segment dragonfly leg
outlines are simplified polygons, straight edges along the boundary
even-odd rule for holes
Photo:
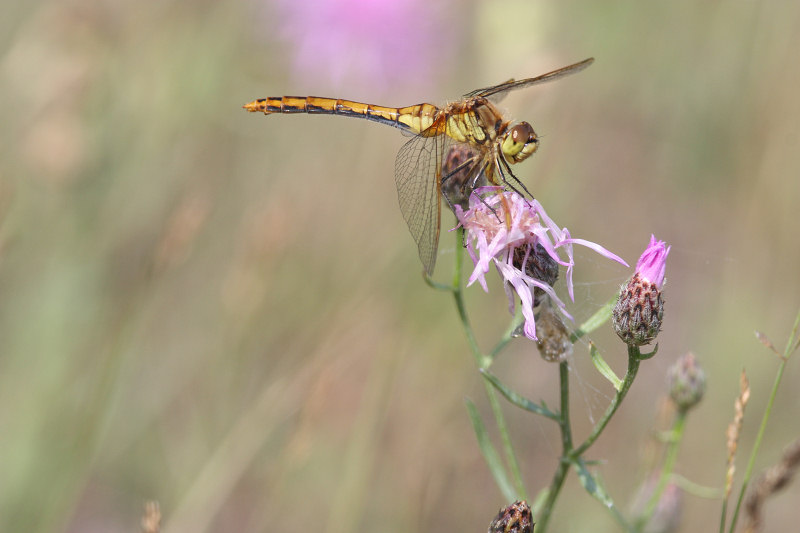
[[[482,169],[475,172],[472,177],[470,185],[470,189],[473,190],[478,186],[478,182],[482,175],[487,176],[490,169],[491,162],[487,162]]]
[[[505,172],[512,178],[515,183],[521,187],[524,192],[529,198],[534,199],[534,197],[527,188],[514,174],[509,164],[504,157],[498,157],[498,162],[497,167],[500,171],[501,177],[504,183],[515,192],[523,196],[524,196],[509,180]]]
[[[468,209],[469,196],[474,188],[475,180],[472,175],[480,175],[480,169],[476,172],[480,158],[475,155],[470,155],[463,161],[458,160],[464,155],[463,150],[458,152],[458,147],[453,147],[442,166],[442,171],[443,175],[440,180],[442,193],[452,210],[454,204],[458,204],[464,209]]]
[[[477,165],[481,159],[479,156],[473,156],[458,165],[441,178],[442,190],[442,194],[453,212],[454,210],[452,201],[445,192],[445,183],[450,179],[456,177],[460,173],[465,173],[460,177],[462,182],[459,188],[460,193],[462,197],[468,198],[467,190],[471,192],[475,190],[482,175],[487,175],[494,163],[490,160],[481,167]],[[492,211],[499,222],[500,218],[496,210],[486,202],[482,196],[478,195],[478,197],[483,204]]]
[[[446,201],[450,210],[454,212],[455,214],[455,210],[454,205],[447,193],[443,190],[442,191],[442,195]],[[444,177],[443,182],[445,178]]]
[[[451,178],[463,170],[470,167],[474,165],[477,158],[474,157],[467,160],[460,164],[455,168],[442,177],[441,181],[442,185]],[[461,193],[465,192],[466,188],[466,180],[461,187]],[[478,179],[476,178],[472,180],[473,182],[473,188],[474,186],[474,182]]]
[[[481,173],[477,172],[475,177],[473,181],[473,189],[476,184],[478,179],[482,172],[485,174],[487,174],[491,171],[491,167],[492,163],[490,159],[485,165]],[[491,206],[484,200],[483,196],[479,196],[480,200],[486,207],[490,209],[499,222],[501,220],[495,208]]]

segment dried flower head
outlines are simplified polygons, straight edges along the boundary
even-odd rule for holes
[[[621,288],[619,299],[613,311],[613,322],[616,333],[626,344],[637,346],[648,344],[655,339],[660,330],[663,318],[664,308],[662,293],[665,277],[666,259],[670,249],[663,241],[658,241],[651,235],[650,243],[639,259],[634,275]]]
[[[488,291],[485,275],[493,263],[505,283],[506,292],[509,297],[509,310],[513,315],[516,301],[515,294],[519,297],[525,322],[523,330],[528,338],[537,340],[534,310],[536,303],[534,292],[538,289],[548,296],[560,313],[571,320],[563,303],[556,295],[552,287],[552,267],[549,263],[566,267],[566,284],[570,298],[574,301],[572,271],[574,266],[573,245],[578,244],[585,246],[611,259],[627,265],[622,259],[599,245],[582,239],[573,239],[567,229],[557,226],[538,201],[526,199],[514,191],[505,191],[500,187],[484,187],[475,190],[470,198],[470,208],[465,211],[456,204],[455,209],[459,223],[466,231],[466,241],[472,245],[467,247],[475,267],[467,283],[480,282],[481,286]]]
[[[725,488],[725,498],[728,498],[733,485],[733,479],[735,472],[735,460],[738,447],[738,442],[741,431],[745,409],[750,397],[750,392],[749,381],[743,369],[740,375],[740,393],[735,402],[735,409],[734,418],[728,427],[726,432],[727,442],[727,462]]]
[[[745,508],[748,520],[745,529],[748,533],[762,530],[763,522],[763,506],[767,498],[774,495],[789,484],[800,466],[800,439],[797,439],[784,449],[783,455],[779,463],[769,468],[758,477],[750,488],[745,504]]]
[[[541,356],[545,361],[552,362],[561,362],[567,359],[573,353],[573,344],[570,340],[570,335],[560,316],[554,311],[550,304],[543,305],[537,316],[537,336],[538,334],[537,346]]]
[[[696,359],[692,353],[687,353],[678,360],[668,371],[667,377],[669,394],[674,403],[680,411],[686,412],[700,402],[704,394],[706,381],[705,374],[702,368],[697,364]]]
[[[531,510],[528,504],[524,501],[518,501],[508,506],[501,509],[496,517],[489,526],[488,533],[532,533],[534,527]]]

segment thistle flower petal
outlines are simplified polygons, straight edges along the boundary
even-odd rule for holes
[[[459,205],[453,206],[459,223],[466,231],[469,253],[474,265],[468,284],[479,281],[482,287],[487,290],[485,276],[493,263],[504,282],[504,287],[509,297],[509,310],[513,314],[517,296],[520,301],[525,322],[523,330],[527,337],[537,340],[534,310],[542,293],[547,295],[561,314],[571,320],[564,304],[557,296],[551,285],[557,275],[556,264],[565,267],[567,288],[570,298],[574,301],[572,274],[574,263],[573,244],[579,244],[628,266],[623,260],[599,245],[582,239],[573,239],[567,228],[561,228],[551,219],[538,201],[534,200],[529,201],[514,191],[505,191],[499,186],[477,188],[470,197],[469,209],[465,210]],[[549,270],[554,271],[549,281],[533,276]],[[542,269],[542,265],[550,264],[550,268]]]
[[[637,262],[636,270],[643,279],[655,284],[659,290],[662,288],[665,276],[666,259],[671,248],[666,246],[665,241],[659,241],[651,234],[650,243]]]

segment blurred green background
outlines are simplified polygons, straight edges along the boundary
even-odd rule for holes
[[[166,531],[483,532],[503,501],[478,451],[463,403],[470,396],[488,418],[487,402],[450,298],[424,285],[416,251],[396,204],[392,162],[404,138],[389,127],[333,117],[269,117],[246,114],[240,105],[259,97],[287,94],[336,96],[388,105],[445,102],[479,86],[536,75],[594,55],[597,63],[577,76],[511,95],[502,103],[512,116],[530,121],[543,138],[540,152],[517,171],[555,220],[577,236],[601,243],[633,264],[652,233],[672,245],[667,274],[667,313],[658,356],[644,365],[628,400],[590,455],[608,460],[601,470],[613,497],[626,509],[652,457],[666,369],[683,352],[694,351],[709,376],[708,396],[690,419],[677,470],[698,483],[719,487],[725,475],[725,435],[743,367],[753,387],[739,450],[749,452],[778,362],[752,335],[758,328],[782,346],[799,305],[800,105],[800,5],[796,2],[424,2],[420,0],[322,2],[47,0],[3,3],[0,33],[0,531],[137,531],[145,500],[160,501]],[[560,445],[554,426],[506,408],[530,493],[548,485]],[[555,405],[557,368],[541,360],[531,342],[519,339],[499,358],[494,371],[524,394]],[[757,469],[776,462],[783,446],[800,435],[799,364],[790,364]],[[589,253],[579,256],[575,313],[585,317],[608,299],[629,273]],[[610,397],[611,389],[589,364],[584,345],[573,356],[575,431],[584,436]],[[555,512],[553,531],[617,531],[611,517],[571,478]],[[496,279],[487,296],[476,286],[469,291],[469,307],[481,345],[489,348],[508,322],[505,297]],[[767,503],[767,530],[789,531],[797,524],[799,484]],[[720,502],[685,497],[683,532],[715,528]],[[621,373],[624,347],[607,330],[594,336],[608,361]],[[456,239],[443,234],[437,278],[448,280]]]

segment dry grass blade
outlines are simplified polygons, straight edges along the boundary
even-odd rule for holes
[[[745,532],[754,533],[761,530],[763,523],[762,507],[766,499],[788,485],[800,465],[800,439],[797,439],[785,449],[780,462],[763,472],[754,483],[746,499],[745,508],[748,518]]]
[[[755,335],[759,342],[770,350],[777,355],[782,356],[777,350],[771,340],[763,333],[759,331],[755,331]]]
[[[727,469],[725,487],[725,500],[729,497],[733,482],[733,478],[735,471],[735,457],[738,445],[738,441],[741,431],[745,408],[749,399],[750,393],[749,383],[743,370],[740,377],[740,393],[735,402],[735,413],[734,418],[727,430]]]

